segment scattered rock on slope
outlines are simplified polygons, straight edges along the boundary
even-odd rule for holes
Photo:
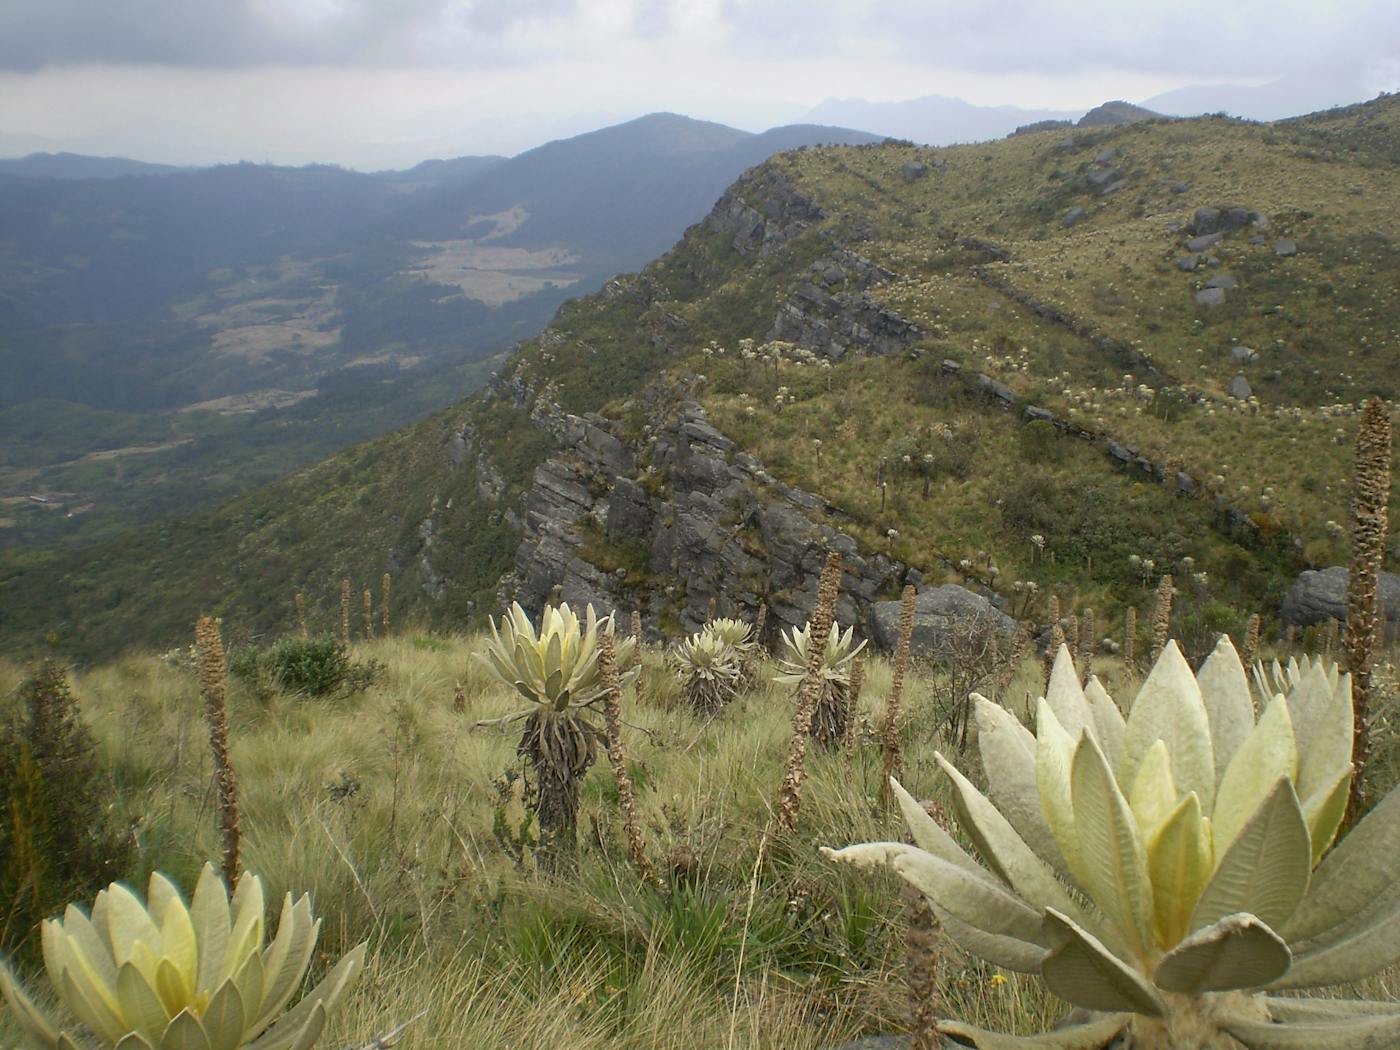
[[[1284,626],[1310,626],[1334,619],[1344,623],[1346,616],[1346,592],[1349,574],[1346,566],[1334,566],[1319,570],[1306,570],[1301,573],[1285,596],[1280,611],[1280,617]],[[1395,637],[1397,617],[1400,613],[1400,575],[1382,572],[1379,587],[1379,603],[1384,612],[1387,637]]]
[[[948,584],[923,591],[916,598],[914,628],[911,649],[918,656],[934,656],[943,651],[962,631],[983,632],[994,631],[1009,639],[1017,631],[1015,621],[992,605],[989,600],[958,585]],[[871,607],[869,617],[872,637],[876,645],[887,651],[893,651],[898,644],[899,601],[875,602]]]

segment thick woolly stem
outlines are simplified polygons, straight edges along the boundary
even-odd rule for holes
[[[912,585],[906,585],[902,593],[898,639],[891,685],[882,728],[882,775],[879,795],[882,805],[888,805],[890,800],[889,780],[901,774],[903,760],[900,736],[900,721],[903,687],[908,668],[915,614],[916,592]]]
[[[856,729],[858,720],[859,704],[864,675],[864,657],[858,654],[852,663],[847,708],[847,717],[844,736],[844,746],[843,767],[847,782],[851,777],[854,758]]]
[[[218,622],[203,615],[197,622],[195,630],[198,670],[214,764],[217,800],[217,813],[222,835],[222,868],[225,879],[230,886],[235,884],[239,867],[240,829],[237,779],[229,758],[225,676],[226,666]]]
[[[805,761],[808,735],[823,683],[822,669],[840,587],[843,561],[839,552],[829,552],[820,580],[815,607],[809,621],[808,648],[808,661],[805,675],[799,689],[788,758],[776,805],[777,823],[785,830],[795,830],[800,806],[802,786],[806,778]]]
[[[1349,819],[1356,820],[1365,804],[1365,773],[1370,754],[1370,711],[1372,662],[1377,642],[1376,594],[1388,530],[1388,505],[1391,465],[1391,423],[1388,409],[1379,398],[1371,398],[1362,411],[1357,437],[1352,506],[1352,559],[1349,567],[1345,643],[1345,663],[1351,678],[1354,717],[1353,776],[1350,789]]]
[[[341,582],[341,616],[340,639],[342,646],[348,646],[350,637],[350,582],[348,578],[343,578]]]
[[[1257,659],[1259,654],[1261,619],[1258,612],[1250,615],[1247,622],[1242,657],[1245,666],[1250,668]]]
[[[602,632],[599,641],[599,671],[604,690],[604,709],[608,758],[618,790],[619,804],[627,840],[629,859],[644,880],[655,883],[659,881],[646,854],[645,844],[637,814],[633,785],[628,772],[622,738],[621,700],[622,692],[612,631]]]
[[[1155,665],[1165,646],[1169,637],[1174,589],[1174,581],[1172,575],[1168,574],[1161,578],[1156,593],[1152,617],[1152,650],[1150,656],[1150,662]]]

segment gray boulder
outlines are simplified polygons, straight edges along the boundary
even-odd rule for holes
[[[1223,239],[1224,235],[1218,232],[1205,235],[1196,236],[1187,241],[1186,247],[1189,251],[1198,253],[1204,251],[1218,243]]]
[[[1247,209],[1238,207],[1226,209],[1203,207],[1196,210],[1193,222],[1193,232],[1198,235],[1229,232],[1247,225],[1254,219],[1255,214]]]
[[[1062,228],[1069,228],[1086,219],[1089,213],[1085,207],[1075,207],[1068,210],[1062,218],[1061,223]]]
[[[1334,566],[1319,570],[1306,570],[1301,573],[1285,596],[1280,611],[1280,617],[1284,626],[1306,627],[1334,619],[1344,623],[1346,618],[1346,592],[1349,574],[1346,566]],[[1379,602],[1385,618],[1385,636],[1394,639],[1397,619],[1400,614],[1400,575],[1382,572],[1379,584]]]
[[[1278,256],[1287,257],[1296,255],[1297,251],[1296,241],[1290,239],[1282,238],[1274,242],[1274,253]]]
[[[1220,229],[1220,210],[1212,207],[1202,207],[1195,210],[1192,225],[1193,232],[1198,235],[1204,235],[1216,232]]]
[[[1228,392],[1231,397],[1241,400],[1247,400],[1252,395],[1252,391],[1248,382],[1242,374],[1237,374],[1230,382],[1228,386]]]
[[[1212,308],[1222,305],[1225,301],[1226,293],[1223,288],[1209,287],[1196,292],[1194,297],[1197,304],[1205,307]]]
[[[1257,357],[1257,351],[1249,347],[1240,345],[1232,348],[1231,353],[1233,362],[1240,365],[1246,364],[1254,361]]]
[[[1236,288],[1238,284],[1238,280],[1232,275],[1227,273],[1215,274],[1207,280],[1205,288],[1216,288],[1228,290]]]
[[[1191,272],[1197,269],[1199,257],[1193,253],[1178,257],[1175,261],[1176,266],[1182,271]]]
[[[1014,637],[1017,628],[1014,620],[993,606],[989,600],[958,585],[949,584],[926,590],[917,595],[911,649],[916,655],[935,658],[956,644],[958,637],[995,632],[1007,638]],[[900,601],[874,602],[870,608],[869,621],[873,642],[884,651],[893,651],[898,643]]]
[[[902,175],[906,181],[913,181],[922,177],[927,174],[928,169],[925,164],[914,162],[903,164],[902,171]]]

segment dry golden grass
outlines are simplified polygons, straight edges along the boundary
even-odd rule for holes
[[[809,780],[797,832],[764,838],[791,731],[792,689],[761,680],[714,722],[695,718],[659,653],[648,652],[638,687],[625,692],[626,741],[642,831],[668,885],[661,891],[646,886],[628,862],[612,775],[601,760],[586,779],[577,870],[552,879],[515,860],[496,832],[519,831],[524,814],[517,795],[499,789],[501,771],[514,766],[515,735],[471,730],[472,722],[508,713],[519,703],[471,658],[477,639],[399,635],[355,646],[355,656],[384,662],[382,678],[358,697],[311,700],[278,694],[261,700],[249,684],[233,678],[228,698],[232,761],[242,785],[243,863],[264,878],[273,901],[286,890],[309,890],[324,922],[322,964],[362,938],[371,941],[369,969],[323,1045],[357,1045],[411,1018],[400,1046],[664,1050],[706,1047],[763,1050],[826,1050],[862,1034],[905,1030],[908,1012],[901,979],[904,916],[895,880],[827,864],[815,846],[903,836],[902,824],[878,806],[879,727],[893,676],[886,658],[867,659],[850,779],[840,752],[808,755]],[[199,686],[187,652],[134,657],[73,674],[73,686],[115,778],[117,811],[134,824],[142,860],[189,886],[202,862],[218,854],[209,748],[200,716]],[[1032,979],[999,973],[944,942],[938,952],[939,993],[945,1013],[1004,1030],[1030,1032],[1054,1024],[1065,1008]],[[916,663],[904,686],[905,782],[918,796],[947,801],[932,753],[945,744],[933,733],[935,680]],[[1040,666],[1032,654],[1022,662],[1000,700],[1023,717],[1040,688]],[[1113,695],[1129,696],[1136,680],[1120,661],[1101,656],[1094,665]],[[13,696],[24,669],[0,662],[0,697]],[[1393,715],[1394,675],[1387,662],[1377,679]],[[1363,991],[1394,998],[1393,974]],[[1378,747],[1394,749],[1393,725],[1385,722]],[[467,710],[452,709],[459,681]],[[0,1044],[14,1035],[0,1018]],[[683,878],[671,872],[688,855]],[[976,773],[972,751],[961,762]]]

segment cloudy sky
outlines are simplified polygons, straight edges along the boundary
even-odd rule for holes
[[[1358,99],[1400,87],[1400,3],[1391,0],[876,0],[4,0],[0,5],[0,156],[60,148],[179,163],[230,161],[333,162],[361,168],[405,166],[429,156],[517,152],[543,141],[662,109],[755,129],[794,120],[829,96],[889,101],[934,94],[958,96],[975,103],[1083,110],[1111,97],[1138,101],[1194,83],[1262,84],[1287,77],[1319,106],[1354,99],[1334,97],[1340,79]]]

